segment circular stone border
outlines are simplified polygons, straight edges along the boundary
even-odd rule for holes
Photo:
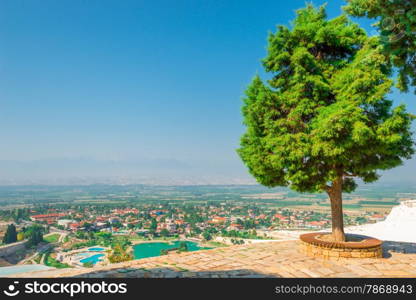
[[[362,241],[354,242],[335,242],[325,241],[317,238],[317,236],[323,235],[329,233],[315,232],[300,235],[300,252],[309,256],[316,257],[320,257],[328,259],[353,258],[382,258],[382,241],[377,239],[361,235],[349,234],[347,236],[364,239]]]

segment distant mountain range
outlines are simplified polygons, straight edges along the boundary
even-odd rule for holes
[[[98,160],[83,158],[77,159],[59,159],[24,161],[0,161],[0,185],[22,185],[39,184],[52,185],[104,184],[161,184],[166,185],[207,184],[252,184],[256,183],[249,175],[242,164],[219,164],[199,162],[185,162],[173,159],[125,160]]]
[[[107,184],[159,184],[163,185],[224,184],[255,184],[255,180],[249,175],[244,165],[239,160],[199,161],[184,161],[173,159],[113,160],[99,160],[88,158],[63,158],[25,161],[7,160],[0,161],[0,185],[20,185],[41,184],[50,185]],[[416,184],[416,175],[414,171],[416,167],[416,160],[407,161],[405,166],[384,172],[380,183],[398,183],[407,182]]]

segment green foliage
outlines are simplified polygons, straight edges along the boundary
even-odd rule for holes
[[[24,240],[25,237],[23,232],[19,232],[17,235],[17,241],[21,241]]]
[[[113,251],[111,255],[108,257],[110,262],[112,263],[116,263],[121,262],[128,261],[133,259],[133,256],[130,254],[126,252],[125,248],[121,245],[118,244],[113,247]]]
[[[91,262],[85,262],[84,264],[83,262],[83,267],[90,268],[91,268],[95,265]]]
[[[212,236],[209,231],[204,231],[202,234],[202,235],[204,239],[204,240],[208,241],[212,239]]]
[[[168,237],[170,234],[168,230],[166,229],[162,229],[160,232],[160,236],[164,237]]]
[[[7,228],[6,232],[3,238],[3,243],[6,244],[15,243],[17,240],[17,235],[16,226],[13,224],[9,224]]]
[[[44,227],[37,225],[33,225],[25,229],[25,231],[24,233],[27,240],[28,238],[28,245],[31,246],[35,246],[41,242],[43,242]]]
[[[408,90],[409,85],[416,86],[416,61],[415,57],[416,49],[416,4],[414,0],[409,1],[363,0],[348,0],[348,4],[345,8],[346,12],[354,16],[362,17],[366,17],[378,20],[374,25],[378,28],[380,35],[380,39],[383,45],[383,51],[399,70],[398,87],[404,91]]]
[[[60,235],[61,234],[50,234],[52,235],[45,236],[44,239],[46,242],[50,243],[54,243],[58,242]]]
[[[233,245],[241,245],[239,244],[243,245],[244,244],[244,240],[232,239],[230,240]]]
[[[185,252],[189,251],[188,246],[186,242],[180,242],[178,250],[181,252]]]
[[[156,230],[158,225],[157,220],[154,218],[152,218],[151,221],[150,229],[149,229],[151,233],[155,233]]]
[[[241,140],[241,146],[238,150],[239,155],[258,182],[269,187],[286,186],[301,192],[326,192],[336,180],[342,180],[343,191],[350,192],[356,188],[355,177],[367,182],[378,180],[377,170],[385,170],[401,165],[403,159],[409,159],[414,152],[414,148],[410,128],[413,117],[407,113],[403,105],[392,109],[392,102],[384,97],[390,92],[392,83],[389,77],[391,73],[390,63],[383,54],[379,41],[376,37],[368,37],[363,29],[343,15],[328,21],[324,7],[316,8],[309,4],[306,8],[298,10],[292,28],[278,25],[277,32],[269,35],[268,54],[263,61],[264,69],[273,76],[266,85],[257,75],[247,89],[242,111],[247,129]]]
[[[45,257],[44,259],[45,265],[52,267],[59,268],[68,268],[72,267],[65,263],[62,263],[51,257],[51,252],[49,251],[45,253]]]

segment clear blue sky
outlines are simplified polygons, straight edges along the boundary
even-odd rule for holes
[[[74,159],[137,161],[169,162],[216,170],[225,173],[246,174],[235,152],[243,129],[240,115],[241,97],[246,86],[257,71],[262,74],[261,60],[265,55],[267,33],[275,29],[275,24],[287,24],[294,18],[294,10],[303,6],[306,1],[184,0],[121,1],[111,0],[1,0],[0,6],[0,159],[6,161],[20,161]],[[409,109],[416,114],[416,96],[396,93],[395,100],[409,103]],[[330,0],[328,11],[330,17],[338,15],[344,2]],[[367,28],[371,22],[360,21]],[[326,1],[312,1],[319,5]]]

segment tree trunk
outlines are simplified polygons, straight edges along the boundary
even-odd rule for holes
[[[328,193],[330,200],[331,205],[332,223],[332,234],[334,241],[339,242],[345,242],[345,237],[343,221],[342,197],[342,176],[336,179],[333,183],[331,188],[329,189]]]

